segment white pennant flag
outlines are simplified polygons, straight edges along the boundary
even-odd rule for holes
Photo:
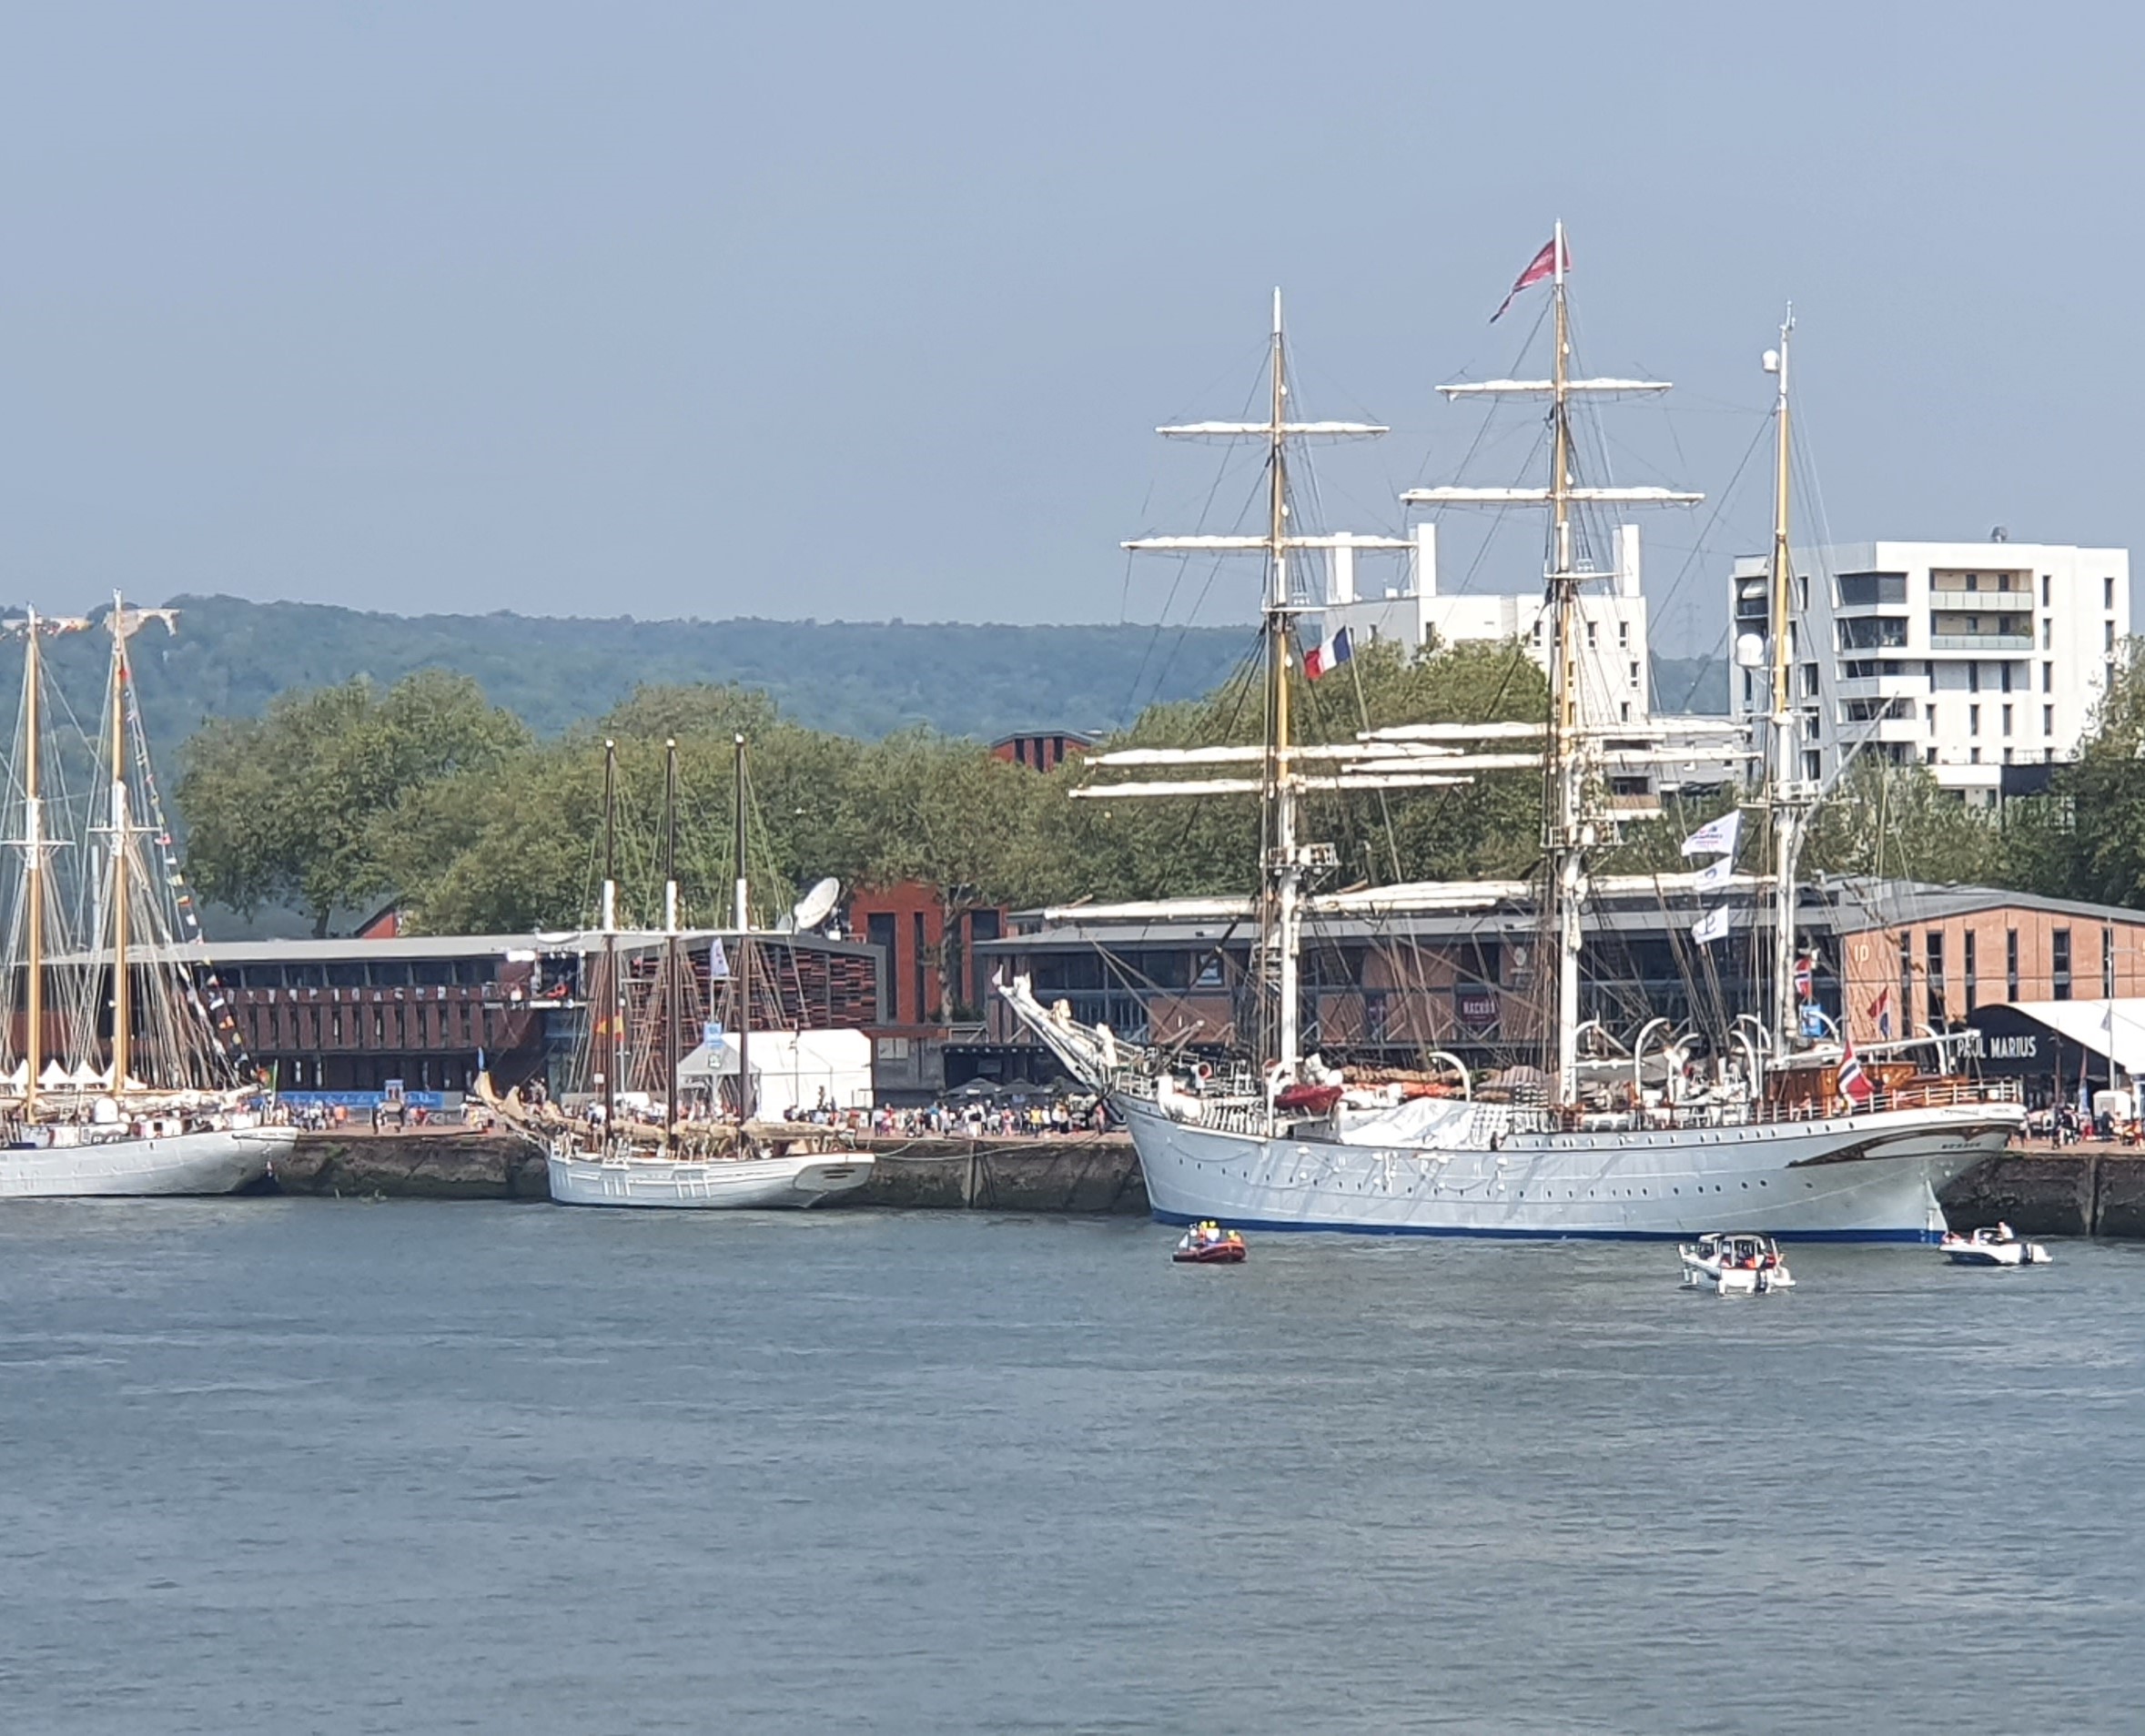
[[[1728,935],[1731,925],[1731,913],[1728,907],[1724,906],[1705,913],[1692,930],[1694,941],[1700,945],[1709,944]]]
[[[1680,853],[1685,857],[1713,853],[1733,856],[1737,849],[1742,812],[1738,808],[1704,825],[1684,841]]]
[[[1723,856],[1697,871],[1693,878],[1694,887],[1700,891],[1711,891],[1726,887],[1731,882],[1734,873],[1734,857]]]

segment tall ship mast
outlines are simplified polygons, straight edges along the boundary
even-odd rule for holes
[[[1449,385],[1441,389],[1448,399],[1532,397],[1548,399],[1550,471],[1545,486],[1494,489],[1452,486],[1409,490],[1401,499],[1410,505],[1545,506],[1549,521],[1545,582],[1550,706],[1543,802],[1544,940],[1557,962],[1553,1014],[1556,1040],[1553,1075],[1557,1104],[1574,1108],[1579,1103],[1578,1033],[1588,860],[1602,838],[1602,823],[1588,806],[1591,750],[1601,743],[1582,720],[1581,590],[1596,574],[1581,570],[1575,554],[1574,514],[1580,505],[1695,505],[1703,496],[1663,488],[1582,485],[1574,475],[1573,405],[1576,399],[1663,394],[1670,383],[1637,378],[1572,378],[1565,234],[1560,220],[1548,249],[1553,301],[1551,374],[1547,380],[1509,379]]]
[[[0,1197],[228,1193],[259,1179],[296,1135],[275,1121],[271,1098],[236,1045],[199,941],[180,938],[177,865],[157,803],[135,691],[128,641],[152,621],[176,631],[173,611],[132,609],[117,595],[103,624],[111,640],[106,722],[95,741],[53,743],[53,711],[46,702],[45,641],[89,629],[91,621],[29,613],[0,629],[24,641],[24,681],[12,768],[19,857],[6,964],[10,998],[0,1065]],[[86,801],[73,802],[48,779],[52,766],[73,759],[96,768]],[[139,857],[147,838],[167,853],[153,874]],[[64,910],[88,910],[81,935],[67,934]]]
[[[2024,1112],[2007,1089],[1892,1064],[1873,1081],[1831,1066],[1790,1100],[1760,1056],[1740,1065],[1727,1032],[1707,1045],[1690,1034],[1658,1089],[1634,1077],[1606,1087],[1580,1055],[1586,905],[1597,893],[1642,890],[1687,898],[1725,874],[1600,876],[1590,866],[1614,823],[1596,809],[1603,772],[1683,759],[1729,726],[1678,718],[1611,722],[1589,716],[1582,691],[1583,587],[1598,576],[1583,556],[1577,520],[1586,507],[1691,504],[1698,496],[1665,487],[1613,487],[1581,475],[1571,413],[1578,401],[1665,390],[1663,381],[1575,377],[1571,369],[1567,244],[1561,226],[1514,288],[1551,283],[1553,357],[1546,378],[1467,382],[1442,389],[1449,398],[1535,397],[1549,404],[1550,474],[1541,486],[1411,490],[1406,504],[1543,508],[1548,524],[1544,599],[1549,706],[1542,725],[1421,723],[1363,730],[1341,742],[1299,742],[1290,730],[1298,615],[1286,570],[1292,553],[1312,548],[1407,543],[1310,533],[1292,523],[1287,481],[1290,445],[1315,438],[1381,434],[1379,425],[1302,420],[1290,408],[1277,294],[1267,421],[1164,427],[1164,436],[1263,439],[1270,466],[1263,535],[1140,538],[1133,550],[1262,553],[1266,732],[1259,747],[1111,748],[1088,756],[1082,798],[1259,797],[1262,813],[1255,976],[1272,1004],[1239,1065],[1216,1071],[1076,1022],[1018,978],[1000,990],[1024,1022],[1067,1067],[1106,1094],[1135,1138],[1155,1216],[1171,1223],[1215,1219],[1244,1226],[1483,1236],[1685,1236],[1720,1227],[1827,1237],[1933,1240],[1944,1229],[1935,1189],[2007,1142]],[[1323,914],[1446,909],[1465,888],[1420,883],[1327,893],[1315,881],[1334,853],[1302,838],[1300,797],[1449,785],[1527,767],[1543,777],[1541,922],[1556,960],[1546,1024],[1547,1093],[1449,1065],[1401,1080],[1305,1055],[1300,994],[1302,924]],[[1792,849],[1771,882],[1792,947]]]
[[[747,1010],[754,950],[744,862],[749,798],[745,739],[734,742],[736,974],[731,977],[734,1025],[683,1058],[687,933],[678,866],[681,783],[677,741],[664,742],[663,808],[657,846],[662,903],[653,929],[630,930],[622,915],[619,848],[620,757],[616,741],[603,742],[602,871],[597,901],[596,974],[585,1053],[591,1088],[562,1102],[498,1097],[486,1082],[479,1087],[507,1125],[546,1156],[550,1196],[563,1205],[672,1209],[743,1209],[807,1206],[863,1185],[872,1170],[872,1156],[845,1146],[835,1133],[805,1124],[756,1124]],[[708,1085],[707,1114],[688,1110],[684,1101],[688,1061]],[[720,1080],[734,1055],[738,1085],[730,1115],[719,1107]],[[639,1075],[662,1095],[626,1088],[627,1052],[637,1045]],[[835,887],[828,882],[823,906],[800,905],[793,916],[821,922],[831,913]],[[721,937],[705,932],[711,983],[723,973]],[[631,986],[634,959],[653,959],[653,974]],[[790,1042],[839,1035],[864,1044],[854,1033],[795,1033]]]
[[[1798,718],[1793,691],[1796,628],[1791,540],[1791,453],[1789,346],[1795,320],[1790,306],[1779,329],[1778,348],[1765,353],[1765,368],[1776,378],[1774,517],[1769,567],[1769,705],[1766,719],[1765,807],[1769,816],[1772,849],[1771,967],[1769,976],[1771,1035],[1778,1055],[1786,1056],[1799,1030],[1796,988],[1797,862],[1802,840],[1820,793],[1815,784],[1800,776]]]

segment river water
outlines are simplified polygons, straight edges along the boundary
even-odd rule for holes
[[[1142,1222],[833,1212],[794,1216],[260,1200],[11,1205],[0,1213],[0,1730],[98,1732],[873,1731],[1521,1731],[2019,1729],[2136,1731],[2145,1691],[2138,1493],[2145,1487],[2145,1247],[2059,1244],[2055,1266],[2026,1272],[1954,1272],[1926,1249],[1796,1248],[1794,1294],[1734,1301],[1680,1291],[1666,1246],[1259,1237],[1243,1268],[1173,1268],[1169,1232]]]

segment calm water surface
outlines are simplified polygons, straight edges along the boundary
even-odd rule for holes
[[[2145,1621],[2137,1502],[2145,1482],[2145,1248],[2067,1245],[2039,1271],[1957,1273],[1925,1250],[1797,1249],[1794,1295],[1728,1301],[1678,1291],[1669,1248],[1260,1238],[1242,1269],[1173,1269],[1168,1232],[1147,1223],[922,1216],[601,1214],[529,1206],[257,1201],[11,1205],[0,1213],[0,1728],[9,1732],[1104,1731],[2110,1730],[2145,1728]]]

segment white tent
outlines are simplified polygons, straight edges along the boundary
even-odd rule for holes
[[[754,1081],[754,1115],[758,1118],[780,1119],[790,1107],[804,1113],[822,1104],[842,1109],[870,1107],[873,1102],[871,1043],[865,1034],[853,1030],[810,1030],[799,1032],[754,1032],[746,1044]],[[715,1079],[734,1080],[738,1070],[736,1034],[725,1031],[695,1049],[680,1063],[681,1088],[707,1090]]]
[[[2019,1002],[2008,1004],[2014,1010],[2057,1032],[2065,1041],[2108,1059],[2130,1075],[2145,1074],[2145,998],[2124,997],[2113,999]]]

